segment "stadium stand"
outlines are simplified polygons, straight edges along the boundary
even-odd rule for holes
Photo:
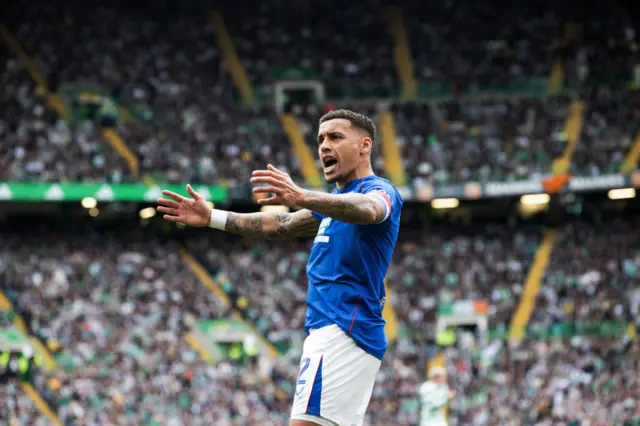
[[[550,173],[553,159],[563,154],[566,139],[562,134],[569,102],[565,97],[543,102],[533,99],[481,101],[453,101],[436,104],[397,104],[394,109],[399,137],[398,142],[404,154],[406,170],[416,184],[427,182],[439,183],[477,181],[515,181],[543,175]]]
[[[43,426],[48,424],[46,419],[33,404],[32,400],[24,393],[20,389],[20,382],[16,379],[6,379],[0,387],[0,419],[9,426],[22,425],[26,425]]]
[[[638,125],[640,117],[639,100],[634,94],[625,91],[603,88],[592,94],[586,111],[584,129],[580,143],[577,148],[572,165],[572,173],[584,176],[595,176],[603,174],[619,172],[638,135]]]
[[[219,6],[232,42],[257,97],[255,105],[242,104],[222,55],[208,4],[169,0],[132,6],[120,1],[88,8],[86,2],[53,0],[44,5],[23,2],[8,9],[4,22],[43,76],[37,79],[16,50],[0,47],[0,181],[34,182],[183,183],[241,185],[253,169],[272,163],[301,181],[311,175],[303,167],[316,167],[316,122],[323,113],[338,106],[352,108],[372,117],[380,129],[381,113],[390,112],[408,186],[536,180],[556,171],[560,159],[572,175],[591,177],[636,170],[640,149],[638,97],[628,82],[639,81],[636,26],[630,3],[595,2],[591,9],[548,2],[447,2],[427,7],[407,0],[396,3],[412,57],[419,99],[400,100],[402,77],[394,60],[396,36],[387,19],[387,4],[377,1],[351,5],[325,0],[320,13],[314,1],[237,2]],[[50,372],[30,360],[23,372],[17,353],[0,353],[0,424],[25,426],[51,424],[44,412],[50,407],[63,425],[158,425],[278,426],[286,424],[296,381],[303,331],[308,242],[262,242],[209,232],[196,234],[171,228],[170,236],[156,229],[158,219],[101,223],[103,216],[129,214],[126,207],[109,203],[90,224],[78,225],[65,204],[31,205],[0,202],[0,289],[27,324],[29,333],[54,353],[58,369]],[[638,319],[640,315],[638,222],[630,212],[602,217],[602,199],[594,219],[549,220],[557,232],[549,264],[543,269],[533,311],[518,345],[509,341],[509,328],[544,234],[542,226],[511,220],[512,203],[488,202],[438,214],[408,201],[407,220],[387,278],[398,327],[378,378],[364,426],[418,425],[418,391],[426,364],[439,352],[457,395],[448,407],[451,425],[640,425]],[[259,356],[240,345],[223,346],[217,360],[191,336],[202,322],[233,318],[235,312],[279,351],[278,357]],[[283,102],[313,159],[299,159],[278,106],[273,105],[275,81],[314,79],[323,83],[329,99],[316,105],[295,99]],[[487,302],[488,332],[457,328],[455,345],[438,345],[439,308],[462,300]],[[180,254],[184,247],[231,301],[229,307],[209,291]],[[26,220],[14,228],[4,217],[39,208],[57,218],[40,227]],[[388,157],[377,143],[373,171],[389,178]],[[103,131],[111,128],[135,158],[137,170]],[[52,107],[48,89],[64,100],[65,111]],[[255,209],[248,198],[227,200],[243,210]],[[500,222],[473,218],[475,209],[500,217]],[[9,313],[0,316],[0,329],[10,329]],[[33,385],[41,400],[27,397],[26,385]],[[552,212],[563,203],[552,197]]]
[[[297,176],[297,166],[273,110],[268,107],[241,108],[233,105],[233,96],[229,80],[222,67],[210,23],[201,19],[192,11],[177,9],[175,4],[159,15],[148,16],[139,9],[121,23],[118,18],[125,12],[116,5],[104,6],[98,11],[89,11],[80,4],[65,4],[63,8],[49,7],[28,12],[29,19],[15,29],[16,36],[24,45],[26,52],[35,58],[48,78],[50,86],[67,95],[67,103],[71,105],[87,93],[112,98],[126,108],[124,115],[134,119],[118,121],[117,130],[140,163],[140,172],[160,181],[180,181],[209,182],[213,180],[234,182],[245,181],[252,169],[266,163],[266,158]],[[74,164],[72,171],[81,165],[91,169],[98,176],[62,175],[63,180],[90,180],[129,181],[136,178],[124,168],[112,167],[99,171],[106,164],[122,165],[122,159],[104,143],[98,145],[90,139],[101,140],[99,128],[86,121],[69,132],[91,132],[72,147],[87,145],[84,157],[76,156],[66,162]],[[101,150],[98,160],[89,154],[97,148]],[[11,178],[25,180],[17,171]],[[109,26],[99,25],[106,21],[115,23]],[[100,54],[86,55],[99,49]],[[15,64],[17,74],[22,68]]]
[[[189,8],[170,1],[162,13],[142,8],[130,11],[117,3],[89,11],[80,4],[66,2],[63,8],[53,3],[42,9],[19,8],[13,14],[17,23],[10,28],[41,70],[51,89],[58,92],[70,106],[82,92],[111,96],[120,106],[116,129],[140,164],[140,173],[159,181],[243,181],[250,170],[271,160],[300,178],[300,166],[272,106],[237,107],[231,80],[224,68],[208,14],[197,4]],[[394,104],[392,109],[406,173],[412,182],[457,182],[471,180],[518,180],[551,172],[553,160],[562,155],[568,136],[561,132],[577,92],[550,99],[540,99],[546,88],[526,89],[532,80],[548,78],[564,24],[560,19],[562,10],[546,9],[541,1],[523,8],[507,5],[517,18],[507,23],[485,18],[492,9],[485,5],[457,5],[455,9],[418,9],[409,1],[402,7],[412,39],[429,40],[429,49],[415,49],[415,63],[423,85],[461,86],[494,96],[477,101],[466,97],[432,104],[421,101]],[[222,10],[233,41],[253,84],[265,90],[275,81],[298,78],[278,72],[301,63],[329,89],[330,97],[345,98],[344,88],[354,88],[371,98],[387,98],[395,94],[395,73],[383,7],[375,1],[359,22],[376,33],[343,23],[364,12],[358,8],[328,8],[326,23],[311,19],[314,4],[283,3]],[[583,131],[578,130],[572,174],[592,176],[617,171],[637,136],[637,100],[615,82],[631,80],[631,68],[622,60],[630,54],[634,35],[632,23],[624,21],[623,30],[608,27],[615,49],[594,41],[595,15],[584,16],[574,41],[561,52],[569,58],[586,56],[582,66],[566,59],[567,88],[579,87],[573,75],[581,75],[582,87],[595,78],[600,82],[598,91],[582,93],[586,106]],[[116,182],[138,179],[101,135],[98,126],[87,124],[71,126],[56,118],[54,111],[40,109],[44,100],[28,82],[27,74],[15,59],[6,59],[2,80],[15,82],[5,89],[5,96],[21,103],[5,106],[20,129],[31,125],[35,113],[44,118],[48,131],[33,143],[24,141],[25,136],[13,136],[11,161],[5,174],[15,180],[104,180]],[[314,111],[296,111],[305,135],[325,107],[311,107]],[[595,64],[604,57],[614,62],[616,78],[598,79]],[[467,43],[452,28],[474,28],[474,41]],[[375,101],[355,106],[361,111],[379,111]],[[24,166],[26,152],[41,152],[37,159]],[[499,84],[515,86],[495,98]],[[455,12],[455,25],[438,25]],[[383,155],[375,169],[384,175]],[[125,10],[129,19],[118,22]],[[340,27],[345,33],[327,30]],[[107,21],[119,25],[99,25]]]
[[[595,227],[588,224],[577,223],[566,227],[558,239],[559,244],[547,270],[540,296],[540,309],[535,313],[541,317],[538,322],[611,321],[631,321],[637,316],[640,302],[636,293],[637,284],[638,240],[637,236],[638,224],[635,220],[630,222],[624,221],[608,221],[605,227]]]
[[[270,95],[271,84],[279,79],[306,77],[323,81],[330,98],[389,97],[397,93],[397,84],[393,61],[391,41],[385,20],[385,10],[380,1],[368,1],[366,6],[354,8],[335,0],[323,2],[321,12],[317,10],[318,4],[312,1],[294,2],[284,0],[256,5],[250,2],[230,3],[222,11],[228,22],[230,32],[246,70],[257,89],[265,96]],[[320,12],[322,19],[317,19]]]
[[[296,375],[304,314],[306,242],[267,244],[214,234],[186,238],[187,249],[198,254],[219,283],[258,330],[282,349],[285,357],[267,366],[250,362],[224,361],[208,366],[183,338],[193,320],[225,316],[225,308],[202,286],[180,260],[176,243],[148,232],[82,228],[64,233],[41,231],[26,239],[19,230],[3,237],[0,275],[15,306],[25,313],[36,333],[61,344],[60,369],[45,383],[43,376],[38,376],[39,389],[58,407],[58,416],[67,424],[199,424],[205,418],[215,418],[218,424],[284,424],[293,381]],[[463,402],[453,402],[455,415],[479,425],[502,421],[520,405],[535,416],[587,417],[607,406],[622,420],[639,408],[629,402],[635,379],[627,373],[633,368],[630,341],[611,337],[605,343],[590,335],[579,341],[555,336],[540,337],[539,325],[574,324],[588,318],[611,322],[636,319],[640,300],[616,291],[587,299],[559,289],[560,282],[546,280],[542,295],[558,295],[558,302],[540,304],[532,321],[539,327],[516,352],[529,355],[520,362],[498,332],[513,310],[541,234],[534,229],[488,225],[461,230],[453,228],[409,233],[401,238],[389,277],[398,317],[403,331],[397,343],[389,351],[370,407],[367,425],[407,425],[416,420],[418,375],[435,340],[435,311],[445,301],[488,298],[491,328],[499,327],[487,346],[455,347],[448,357]],[[604,259],[591,264],[596,273],[607,274],[610,282],[621,282],[637,262],[631,255],[634,222],[620,221],[616,226],[620,233],[607,237],[607,247],[618,240],[625,250],[610,249],[604,254],[604,241],[595,237],[597,224],[568,225],[561,233],[557,260],[553,260],[546,277],[558,277],[557,264],[579,277],[590,271],[573,268],[588,265],[586,259]],[[562,367],[571,362],[589,375],[588,382],[616,390],[614,395],[580,388],[565,401],[556,394],[569,385],[560,383]],[[600,315],[587,310],[582,317],[554,315],[571,299],[597,310],[607,294],[612,315]],[[592,399],[595,405],[580,412],[572,401],[579,397]],[[580,247],[586,256],[570,262],[563,256],[580,253],[571,246]],[[551,413],[544,407],[546,395],[556,399]],[[607,259],[620,259],[625,268],[612,268]],[[507,384],[512,393],[488,391]],[[584,329],[570,329],[564,333],[585,334]],[[543,382],[547,393],[533,392]],[[617,304],[626,306],[615,316]],[[574,241],[573,234],[589,236]],[[596,360],[606,360],[606,368]]]
[[[0,161],[2,165],[0,175],[3,180],[36,181],[97,180],[117,181],[127,174],[126,166],[108,151],[96,127],[89,122],[72,129],[52,110],[47,107],[46,93],[35,86],[18,60],[12,57],[6,58],[0,77],[4,85],[0,93],[0,104],[4,113],[0,121],[0,135],[3,141],[0,151]]]
[[[520,4],[499,0],[481,3],[443,3],[426,7],[417,2],[401,2],[413,49],[415,67],[421,96],[446,96],[455,93],[476,93],[482,91],[518,92],[525,91],[535,93],[544,90],[553,59],[554,40],[560,35],[563,23],[556,10],[563,7],[545,1]],[[495,10],[502,10],[501,16],[496,16]]]

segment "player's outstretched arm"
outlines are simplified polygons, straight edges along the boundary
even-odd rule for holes
[[[297,186],[292,180],[289,175],[269,165],[267,170],[254,171],[250,182],[264,185],[253,189],[254,193],[269,193],[274,195],[257,201],[261,204],[279,204],[306,209],[317,212],[342,222],[365,225],[378,223],[384,219],[389,212],[381,195],[352,193],[344,194],[331,194],[315,191],[306,190]]]
[[[163,191],[163,195],[170,198],[158,198],[158,211],[164,214],[164,219],[196,227],[203,227],[207,226],[244,236],[257,237],[272,239],[289,239],[316,235],[320,223],[314,218],[310,210],[301,210],[294,213],[255,213],[243,214],[211,209],[206,200],[189,185],[187,185],[187,191],[192,198],[184,197],[170,191]]]
[[[305,209],[292,213],[257,213],[241,214],[229,212],[227,217],[225,231],[245,236],[260,236],[270,239],[290,239],[302,237],[309,237],[317,234],[319,226],[319,222],[313,216],[311,211]]]

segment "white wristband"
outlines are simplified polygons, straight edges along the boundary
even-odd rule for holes
[[[210,222],[209,227],[212,228],[225,231],[228,213],[228,212],[223,210],[213,209],[211,211]]]

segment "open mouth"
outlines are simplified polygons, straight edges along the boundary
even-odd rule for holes
[[[324,167],[324,173],[329,173],[336,169],[337,164],[337,160],[333,157],[329,156],[323,158],[322,162]]]

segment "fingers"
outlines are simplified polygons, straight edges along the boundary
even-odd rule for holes
[[[189,183],[186,187],[187,191],[191,197],[195,200],[199,200],[203,199],[203,196],[198,193],[192,188],[190,184]]]
[[[179,216],[174,216],[166,214],[163,217],[163,219],[170,221],[177,222],[182,222]]]
[[[281,193],[281,189],[273,186],[263,186],[259,187],[253,188],[253,193],[272,193],[279,194]]]
[[[268,170],[257,170],[252,172],[252,177],[270,176],[278,179],[282,179],[284,176],[281,174]]]
[[[250,182],[255,184],[259,183],[273,185],[280,185],[282,182],[282,180],[274,177],[268,176],[261,176],[255,177],[255,176],[250,179]]]
[[[265,170],[259,170],[253,171],[252,175],[255,176],[265,176],[270,175],[280,177],[288,177],[288,174],[276,168],[270,164],[266,167],[269,169]]]
[[[184,201],[185,197],[171,191],[165,190],[164,191],[163,189],[162,194],[165,196],[169,197],[178,202]]]
[[[270,197],[262,199],[258,199],[257,202],[260,205],[265,205],[280,204],[280,201],[278,201],[276,196],[271,196],[273,197]]]
[[[286,175],[286,173],[278,169],[272,165],[271,164],[267,164],[269,165],[267,166],[269,170],[277,173],[282,175]]]
[[[157,208],[157,210],[158,212],[172,215],[177,216],[179,215],[179,211],[176,209],[168,207],[161,206]]]
[[[160,198],[156,200],[159,205],[177,209],[179,207],[179,203],[175,201],[163,198]]]

